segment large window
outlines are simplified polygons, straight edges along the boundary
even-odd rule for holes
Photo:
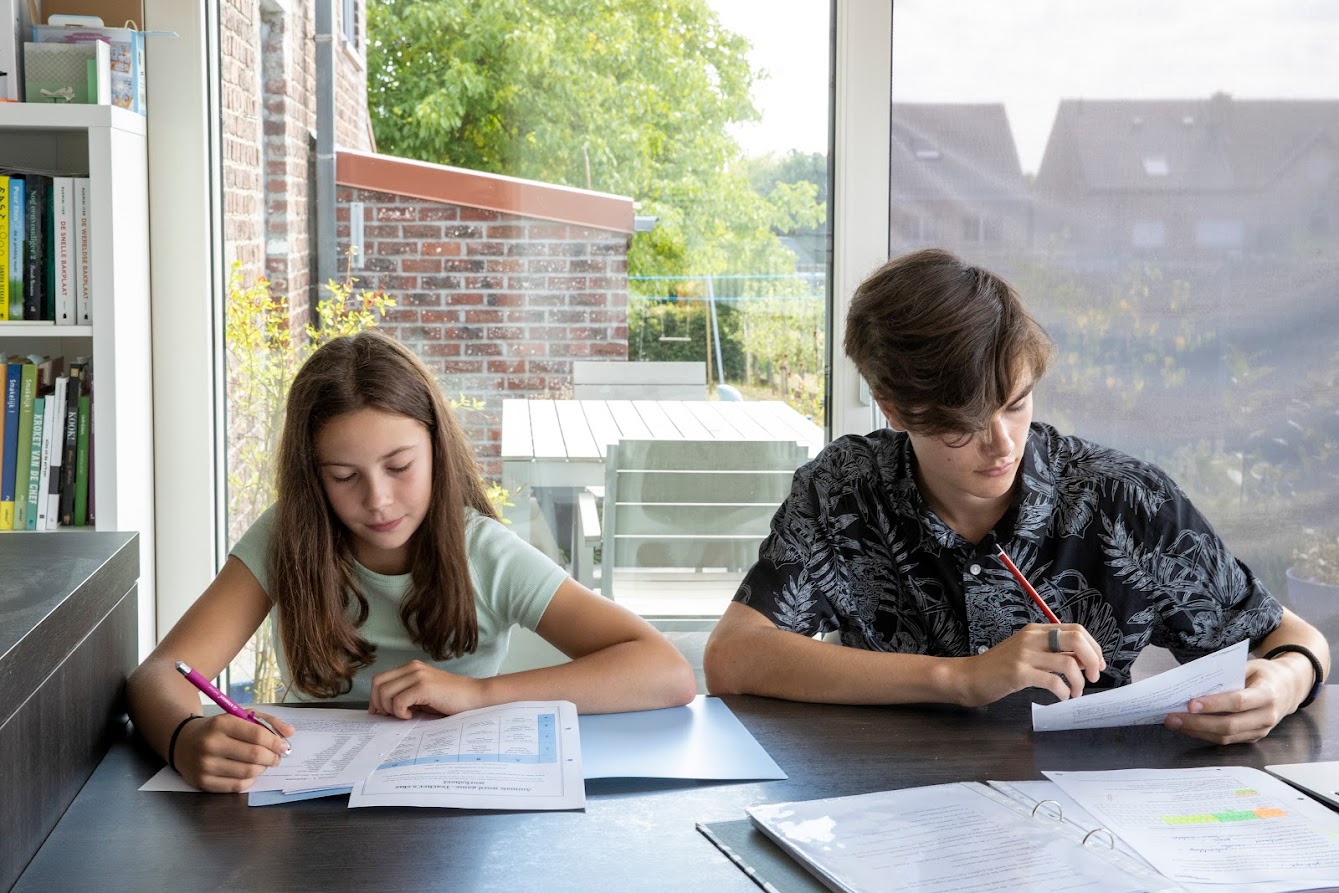
[[[1038,391],[1037,418],[1165,466],[1270,589],[1334,636],[1339,603],[1311,601],[1290,576],[1326,575],[1324,564],[1301,571],[1305,558],[1328,556],[1330,582],[1339,583],[1339,545],[1339,243],[1332,238],[1339,215],[1339,79],[1333,50],[1339,31],[1333,10],[1302,2],[1070,4],[1061,0],[897,0],[893,8],[890,254],[937,243],[995,270],[1016,285],[1057,342],[1054,367]]]
[[[791,0],[758,17],[756,4],[739,0],[687,0],[675,3],[428,0],[337,4],[333,31],[356,29],[367,70],[316,42],[313,80],[309,20],[297,8],[228,1],[220,9],[221,30],[250,38],[255,49],[221,65],[225,256],[233,270],[228,295],[228,543],[235,542],[273,498],[271,467],[286,382],[310,346],[304,328],[331,296],[355,310],[374,297],[373,318],[424,358],[458,406],[508,524],[592,588],[654,617],[711,619],[727,605],[797,467],[825,443],[828,413],[830,8],[827,0]],[[236,690],[270,672],[273,658],[262,635],[233,668]],[[335,290],[321,270],[321,219],[326,213],[337,219]],[[331,127],[339,188],[324,198],[319,145]],[[330,334],[368,324],[356,311],[338,315]]]

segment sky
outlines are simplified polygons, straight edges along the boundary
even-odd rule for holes
[[[1206,98],[1220,90],[1238,98],[1339,98],[1339,0],[1021,0],[894,0],[893,98],[895,102],[1003,102],[1010,120],[1024,171],[1035,172],[1060,98]],[[749,60],[770,75],[755,88],[755,102],[765,117],[761,124],[740,127],[735,134],[747,152],[826,151],[828,1],[816,0],[709,0],[724,25],[749,37],[755,46]]]
[[[755,105],[763,114],[763,121],[734,127],[735,136],[747,154],[784,153],[791,149],[824,153],[828,152],[829,0],[707,0],[725,27],[749,38],[754,46],[749,58],[754,70],[762,69],[767,76],[755,83],[753,94]]]

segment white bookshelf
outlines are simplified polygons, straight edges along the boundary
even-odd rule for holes
[[[153,439],[147,160],[145,118],[110,106],[0,103],[0,168],[90,177],[90,226],[91,324],[83,327],[0,322],[0,353],[63,355],[68,363],[78,356],[90,356],[94,379],[92,481],[97,531],[135,531],[140,534],[139,618],[153,617],[154,563]],[[42,533],[0,532],[0,536],[34,537],[34,548],[41,548]]]

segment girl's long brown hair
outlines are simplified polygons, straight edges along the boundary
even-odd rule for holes
[[[278,609],[280,633],[294,687],[314,697],[333,697],[349,692],[355,672],[372,664],[376,650],[358,632],[368,616],[368,603],[355,578],[352,536],[333,513],[320,480],[315,441],[324,426],[339,416],[369,408],[418,420],[429,433],[432,457],[431,498],[427,515],[409,543],[412,582],[399,613],[413,641],[436,661],[474,652],[478,644],[478,624],[465,547],[465,506],[496,519],[473,452],[431,372],[410,350],[391,337],[372,330],[334,340],[319,348],[300,369],[290,391],[279,452],[275,517],[269,559],[270,594]],[[358,607],[351,617],[350,605],[355,599]]]

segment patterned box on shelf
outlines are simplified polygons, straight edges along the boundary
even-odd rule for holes
[[[110,47],[111,85],[111,103],[139,114],[146,114],[144,32],[128,28],[97,27],[84,25],[36,25],[33,30],[34,41],[40,44],[76,44],[100,41]]]
[[[100,43],[42,45],[37,43],[24,43],[25,100],[33,103],[110,104],[110,55],[108,45]]]

